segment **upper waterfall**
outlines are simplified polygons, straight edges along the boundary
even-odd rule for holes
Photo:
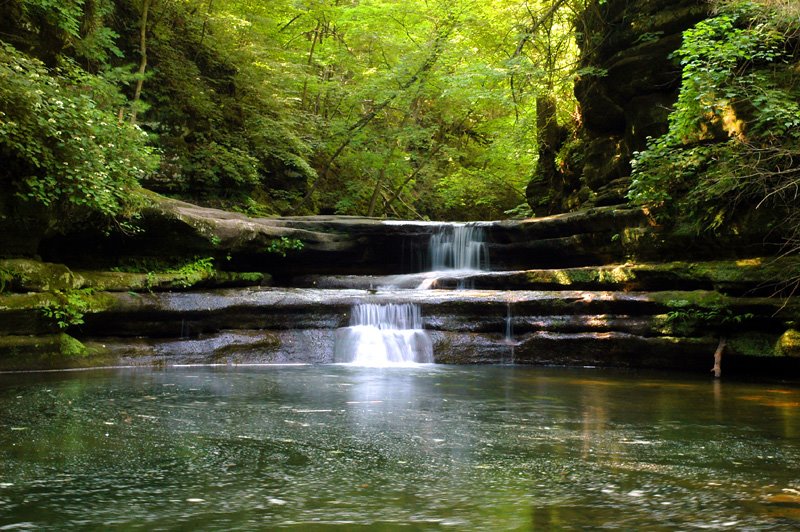
[[[430,266],[432,271],[451,270],[489,270],[489,258],[488,251],[484,238],[484,231],[481,227],[470,224],[447,224],[440,227],[431,237],[429,243]]]

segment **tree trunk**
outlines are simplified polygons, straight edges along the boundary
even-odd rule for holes
[[[307,59],[307,65],[310,69],[313,63],[313,58],[318,41],[321,29],[321,21],[317,21],[317,25],[313,31],[313,37],[312,42]],[[306,107],[308,81],[305,77],[303,84],[303,86],[300,105],[301,109],[305,109]]]
[[[141,20],[140,21],[140,45],[139,49],[140,55],[140,62],[137,74],[137,81],[131,107],[131,123],[135,125],[137,118],[137,105],[140,99],[144,80],[144,76],[147,64],[147,51],[146,44],[147,22],[151,0],[143,0]]]
[[[377,204],[377,200],[380,195],[381,187],[382,189],[384,178],[385,180],[386,169],[395,151],[395,146],[393,146],[386,156],[382,164],[378,174],[373,192],[370,201],[367,214],[368,218],[374,216],[375,209]]]
[[[721,375],[721,361],[722,355],[726,345],[727,340],[725,337],[721,337],[717,348],[714,355],[714,365],[711,371],[714,373],[714,378],[719,378]]]
[[[562,131],[557,118],[557,104],[553,95],[549,93],[536,97],[537,127],[536,135],[538,147],[538,160],[535,167],[533,177],[526,190],[526,196],[531,206],[544,204],[543,198],[549,195],[549,200],[546,207],[548,214],[553,214],[561,211],[561,205],[565,195],[565,185],[563,177],[556,167],[556,156],[560,146]]]
[[[203,43],[207,28],[208,20],[213,8],[213,0],[209,0],[206,15],[203,22],[198,48],[198,53]]]

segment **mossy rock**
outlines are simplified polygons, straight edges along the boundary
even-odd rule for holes
[[[790,329],[783,333],[776,343],[775,348],[776,353],[783,356],[796,357],[800,357],[800,331],[794,329]]]
[[[771,357],[780,355],[776,349],[776,339],[774,334],[754,332],[740,334],[734,335],[728,338],[727,345],[727,349],[731,354],[743,356],[758,357]]]
[[[41,292],[45,291],[78,289],[84,286],[84,281],[83,277],[73,272],[69,268],[62,264],[47,263],[31,259],[6,259],[0,261],[0,274],[2,278],[5,291],[24,292],[28,291]]]
[[[116,360],[105,350],[94,344],[88,345],[65,333],[58,334],[23,336],[18,335],[0,336],[0,370],[16,370],[57,369],[91,367],[114,364]]]
[[[729,298],[715,291],[701,290],[695,290],[691,291],[670,291],[654,292],[649,295],[650,299],[661,304],[670,309],[677,308],[722,308],[727,307],[730,302]]]
[[[135,292],[177,290],[182,290],[199,286],[213,288],[255,286],[268,285],[271,281],[271,276],[258,272],[246,272],[200,271],[187,273],[175,272],[164,273],[160,272],[141,273],[104,271],[81,271],[80,275],[85,278],[85,286],[101,290],[113,292]]]
[[[84,270],[74,271],[62,264],[50,263],[29,259],[0,259],[0,292],[41,292],[68,291],[89,288],[101,291],[119,292],[186,289],[194,286],[213,287],[237,287],[265,285],[271,283],[271,275],[258,272],[236,272],[218,271],[212,268],[186,271],[150,272],[132,272]]]

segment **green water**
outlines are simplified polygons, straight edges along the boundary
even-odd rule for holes
[[[293,528],[298,529],[541,530],[598,527],[660,530],[697,528],[783,530],[800,527],[800,388],[687,379],[675,376],[605,371],[501,367],[438,367],[369,369],[340,366],[297,367],[173,368],[159,371],[123,369],[65,373],[0,375],[0,529],[207,530]]]

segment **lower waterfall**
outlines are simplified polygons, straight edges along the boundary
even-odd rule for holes
[[[350,363],[363,366],[386,366],[433,362],[433,353],[432,342],[423,328],[421,310],[418,304],[358,304],[353,307],[349,326],[336,330],[334,353],[334,361],[340,363]]]

